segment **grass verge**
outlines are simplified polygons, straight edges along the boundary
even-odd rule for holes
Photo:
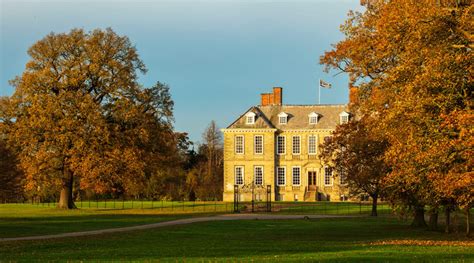
[[[441,232],[435,232],[410,228],[407,222],[402,222],[390,217],[372,218],[359,218],[316,219],[312,220],[254,220],[209,222],[140,231],[76,238],[68,238],[53,240],[12,242],[6,244],[0,243],[0,259],[7,261],[52,261],[57,260],[68,261],[123,261],[127,260],[142,261],[174,261],[178,260],[195,261],[292,261],[296,262],[315,261],[371,262],[390,261],[418,261],[422,262],[431,261],[474,262],[474,241],[457,234],[447,235]]]

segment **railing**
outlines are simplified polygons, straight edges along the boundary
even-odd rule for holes
[[[135,210],[143,210],[146,213],[169,214],[198,213],[234,213],[234,205],[232,202],[212,201],[184,201],[148,200],[96,199],[93,200],[76,200],[75,203],[79,209],[87,210],[91,209],[104,210],[133,210],[137,213],[141,213]],[[259,213],[271,211],[273,213],[292,214],[305,215],[310,214],[333,215],[349,215],[362,214],[369,215],[372,208],[372,202],[330,202],[326,201],[308,202],[287,202],[273,201],[269,204],[264,201],[260,202],[254,202],[254,211]],[[58,203],[48,202],[43,203],[31,202],[13,203],[0,204],[0,209],[10,209],[10,207],[15,207],[24,206],[29,208],[48,209],[55,207]],[[380,202],[377,209],[379,214],[387,214],[393,212],[388,203]],[[252,202],[238,202],[240,212],[251,212]],[[267,205],[271,206],[269,210]]]

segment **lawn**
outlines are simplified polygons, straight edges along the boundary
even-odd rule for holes
[[[209,206],[206,211],[196,209],[193,214],[188,210],[181,210],[175,209],[172,213],[168,210],[152,209],[103,209],[89,208],[69,210],[63,210],[46,206],[26,204],[0,204],[0,238],[52,234],[110,228],[138,225],[153,223],[193,216],[199,216],[211,213],[220,213],[215,211]]]
[[[180,212],[231,212],[233,208],[231,202],[211,201],[159,201],[137,200],[129,200],[125,201],[120,199],[105,199],[101,200],[80,200],[75,202],[75,204],[78,208],[85,209],[153,209],[162,212],[173,212],[171,213]],[[27,204],[25,203],[24,205],[34,206],[43,208],[48,207],[52,208],[56,206],[57,203],[41,203]]]
[[[277,213],[284,214],[312,214],[335,215],[360,215],[358,214],[368,215],[371,213],[372,205],[368,202],[329,202],[322,201],[318,202],[306,202],[302,203],[288,202],[275,202],[272,206],[272,210]],[[390,206],[386,203],[379,203],[377,208],[378,214],[390,214],[391,210]]]
[[[467,239],[460,234],[447,235],[441,232],[435,232],[410,228],[408,223],[389,217],[373,218],[359,217],[353,218],[300,220],[257,220],[206,222],[140,231],[75,238],[67,238],[52,240],[0,243],[0,261],[50,261],[54,260],[119,261],[129,260],[144,261],[158,260],[163,261],[228,261],[349,261],[355,262],[406,261],[441,261],[474,262],[474,244],[472,239]]]

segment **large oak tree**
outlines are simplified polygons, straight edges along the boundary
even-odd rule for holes
[[[30,58],[22,75],[10,82],[17,88],[11,99],[15,112],[8,139],[14,141],[20,150],[19,157],[26,176],[26,190],[31,191],[41,191],[41,189],[56,189],[60,193],[58,208],[74,208],[73,196],[73,186],[76,182],[82,189],[91,189],[97,193],[114,192],[123,192],[136,193],[143,187],[151,161],[156,159],[164,143],[152,146],[158,139],[172,144],[175,137],[171,129],[172,105],[167,86],[160,83],[151,88],[144,89],[137,83],[138,73],[146,73],[145,66],[138,56],[137,51],[126,36],[120,36],[110,29],[87,32],[76,28],[68,33],[50,34],[33,45],[28,51]],[[167,141],[166,133],[172,139]]]

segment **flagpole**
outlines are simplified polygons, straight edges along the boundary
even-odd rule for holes
[[[321,91],[320,93],[321,87],[321,81],[319,78],[318,87],[319,92],[318,99],[318,104],[321,104]]]

